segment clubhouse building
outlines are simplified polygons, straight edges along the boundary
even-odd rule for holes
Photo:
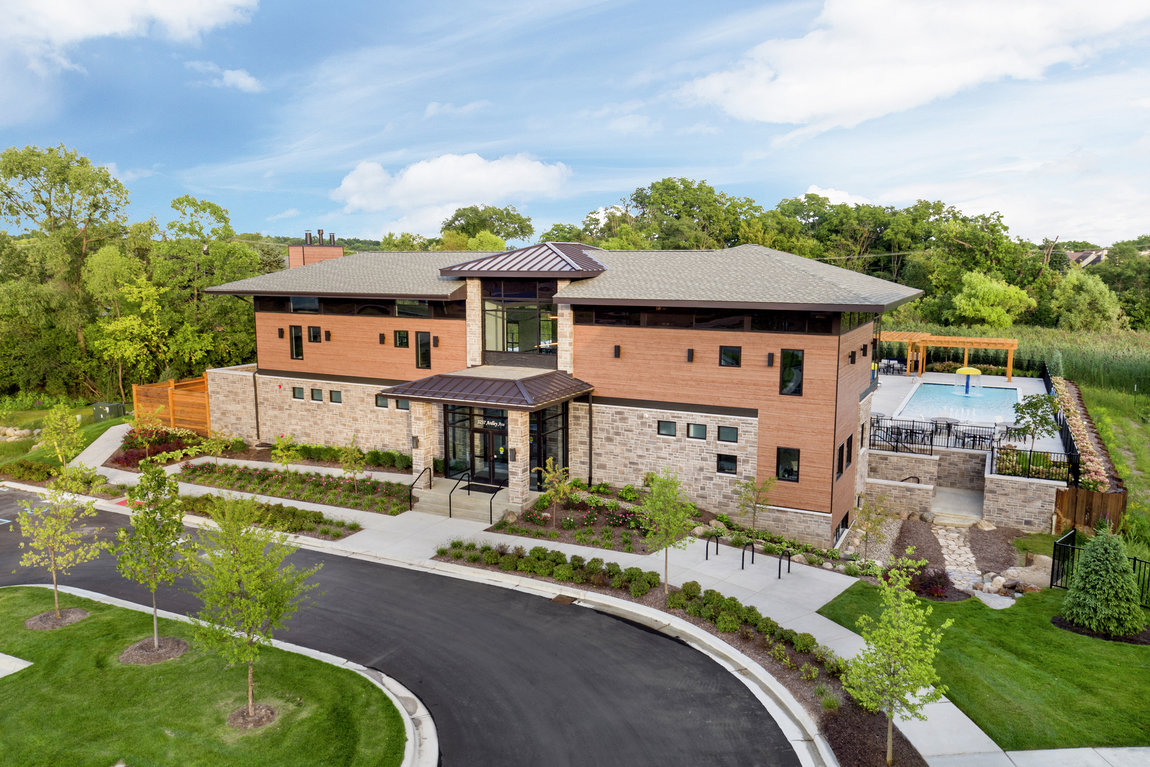
[[[712,251],[605,251],[588,245],[548,242],[501,253],[374,252],[345,255],[334,245],[293,246],[287,270],[211,288],[211,292],[251,298],[255,309],[257,364],[207,371],[212,427],[258,444],[291,433],[297,441],[341,445],[355,437],[363,449],[392,449],[413,455],[413,477],[441,458],[445,474],[503,487],[513,509],[530,503],[548,458],[588,483],[641,484],[646,473],[675,470],[691,500],[714,512],[735,512],[737,481],[777,477],[768,508],[757,516],[760,526],[826,547],[846,528],[867,480],[866,431],[876,379],[871,369],[881,314],[922,294],[914,289],[754,244]]]

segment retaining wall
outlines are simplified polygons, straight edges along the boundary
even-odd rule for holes
[[[930,511],[935,489],[934,485],[907,483],[870,478],[866,485],[866,499],[877,505],[882,497],[881,506],[904,519],[908,517]]]

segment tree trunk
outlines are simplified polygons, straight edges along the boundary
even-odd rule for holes
[[[665,564],[664,583],[665,597],[669,596],[669,582],[668,578],[669,570],[669,551],[670,547],[668,546],[665,550]]]
[[[254,718],[253,685],[253,661],[249,661],[248,676],[248,716]]]
[[[886,761],[887,766],[890,767],[893,765],[893,714],[888,712],[887,750]]]
[[[119,389],[121,396],[121,402],[125,402],[126,400],[125,394],[123,386],[122,373],[122,361],[117,360],[118,370],[118,379]]]
[[[153,613],[154,645],[154,648],[157,652],[160,648],[158,640],[158,616],[156,604],[155,590],[152,591]]]
[[[53,558],[52,574],[53,582],[55,612],[57,620],[62,618],[59,605],[57,581],[57,574]]]

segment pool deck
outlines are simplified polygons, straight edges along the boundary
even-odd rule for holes
[[[926,372],[921,378],[915,375],[879,375],[880,386],[873,395],[872,412],[883,413],[894,418],[905,404],[919,383],[931,383],[953,385],[955,378],[954,373],[938,373]],[[982,376],[983,387],[1002,387],[1018,389],[1021,396],[1046,393],[1042,379],[1016,376],[1008,383],[1005,376]],[[1059,453],[1063,450],[1060,439],[1056,436],[1037,440],[1033,449]],[[1029,448],[1028,442],[1019,447]]]

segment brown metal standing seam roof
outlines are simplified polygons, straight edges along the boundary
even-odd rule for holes
[[[561,243],[545,242],[498,254],[489,255],[441,268],[440,275],[446,277],[560,277],[564,276],[591,277],[604,273],[606,267],[587,251],[601,250],[592,246],[575,243]]]
[[[574,378],[564,371],[548,371],[522,379],[489,378],[472,375],[439,374],[382,390],[381,394],[391,397],[440,403],[480,406],[517,410],[537,410],[593,391],[593,386]]]

